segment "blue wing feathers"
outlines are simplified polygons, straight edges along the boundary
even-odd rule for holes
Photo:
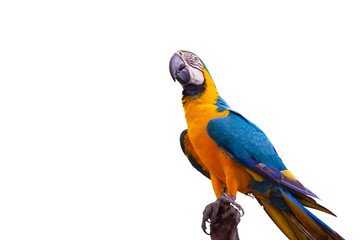
[[[239,114],[231,111],[228,116],[217,118],[210,120],[207,126],[207,131],[210,137],[215,141],[219,148],[223,150],[231,159],[270,180],[275,183],[280,184],[294,190],[316,198],[318,198],[316,195],[306,188],[298,181],[290,178],[280,172],[287,169],[279,157],[271,143],[263,132],[255,125]],[[251,186],[255,189],[258,188],[261,192],[266,190],[266,186],[263,184]]]
[[[231,110],[229,106],[222,97],[219,96],[219,97],[215,105],[218,106],[218,107],[217,111],[220,112],[224,111],[225,110]]]
[[[247,159],[252,157],[258,161],[272,167],[274,167],[279,170],[286,170],[286,167],[278,156],[271,143],[263,132],[254,124],[249,121],[238,113],[231,111],[228,116],[217,118],[210,120],[207,126],[207,131],[210,137],[216,142],[219,147],[227,146],[234,154],[234,155],[240,159]]]
[[[264,177],[263,181],[257,181],[251,176],[253,180],[249,187],[249,189],[268,196],[259,200],[260,204],[265,203],[275,207],[284,212],[276,213],[267,211],[270,216],[275,217],[279,214],[285,214],[287,219],[293,223],[289,225],[276,223],[282,229],[288,227],[294,227],[294,234],[303,234],[306,239],[344,239],[313,214],[300,203],[301,202],[310,207],[332,214],[330,211],[317,204],[315,200],[306,202],[306,195],[316,198],[319,198],[295,179],[291,178],[282,171],[287,169],[278,155],[274,147],[261,129],[240,114],[232,110],[220,96],[216,104],[219,112],[227,110],[229,113],[226,117],[215,118],[209,121],[207,128],[208,135],[215,141],[217,145],[228,157],[247,168]],[[300,202],[291,194],[298,196]]]

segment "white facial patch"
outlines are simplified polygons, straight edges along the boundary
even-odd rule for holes
[[[196,68],[192,68],[191,70],[189,69],[191,79],[190,82],[192,84],[199,85],[203,84],[204,80],[204,76],[202,71],[201,71]]]

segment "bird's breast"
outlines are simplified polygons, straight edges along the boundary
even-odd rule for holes
[[[229,111],[217,112],[217,106],[211,105],[210,106],[202,105],[195,108],[190,112],[185,111],[186,120],[187,120],[189,138],[195,150],[210,173],[217,176],[220,179],[225,179],[225,174],[223,166],[226,165],[224,162],[231,161],[226,155],[222,153],[217,145],[213,139],[211,139],[207,132],[207,125],[211,119],[227,116],[229,113]]]
[[[220,150],[216,143],[207,133],[207,126],[210,120],[228,115],[230,111],[226,110],[221,112],[217,112],[217,106],[213,105],[208,106],[203,104],[190,109],[185,109],[185,116],[187,121],[189,138],[204,167],[209,170],[211,176],[215,176],[224,183],[227,183],[227,178],[231,178],[236,179],[240,192],[248,192],[247,187],[249,186],[250,180],[249,174],[243,166],[232,160]]]

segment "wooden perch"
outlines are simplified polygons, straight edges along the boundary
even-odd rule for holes
[[[231,204],[227,202],[220,202],[219,208],[215,218],[211,217],[210,220],[210,234],[211,240],[239,240],[237,225],[239,224],[242,215],[237,208],[236,208]]]

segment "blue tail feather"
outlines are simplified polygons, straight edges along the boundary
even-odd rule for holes
[[[325,235],[324,234],[328,237],[323,239],[344,239],[326,224],[317,217],[301,204],[292,196],[292,194],[285,190],[282,190],[283,194],[283,196],[289,207],[297,218],[304,226],[306,228],[310,226],[310,229],[307,229],[310,233],[311,234],[315,234],[313,235],[318,236],[319,233],[311,233],[311,229],[317,229],[310,221],[309,223],[309,219],[304,219],[302,214],[299,212],[301,211],[309,217],[317,226],[321,228],[324,232],[319,234]],[[298,209],[298,210],[294,208],[291,203],[289,205],[289,202],[285,199],[288,198]]]

